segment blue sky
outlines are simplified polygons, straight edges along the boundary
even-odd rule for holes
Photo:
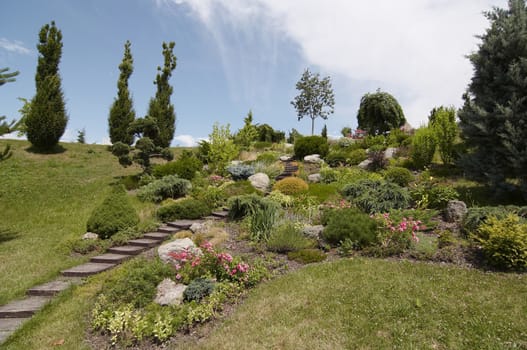
[[[60,68],[69,121],[63,140],[74,141],[78,130],[85,128],[88,143],[105,143],[109,142],[107,120],[110,106],[117,93],[118,66],[122,58],[124,41],[131,40],[134,60],[134,72],[129,82],[137,117],[146,115],[149,100],[155,93],[154,81],[157,66],[162,64],[162,41],[176,41],[177,67],[171,80],[174,90],[172,98],[177,115],[175,145],[188,145],[210,134],[214,122],[231,125],[231,132],[241,127],[246,114],[251,109],[256,123],[268,123],[276,129],[289,132],[293,127],[305,134],[310,133],[310,119],[297,120],[296,113],[290,102],[297,93],[295,85],[305,68],[331,76],[336,97],[335,112],[326,122],[329,134],[337,136],[343,126],[357,127],[356,115],[361,96],[379,88],[394,95],[401,104],[409,122],[416,127],[425,122],[430,109],[439,105],[461,106],[461,97],[472,75],[472,67],[464,56],[477,48],[478,40],[473,36],[482,34],[488,23],[481,13],[495,6],[506,7],[506,0],[389,0],[363,1],[333,0],[16,0],[3,0],[0,5],[3,16],[0,26],[0,66],[21,71],[16,82],[0,87],[0,114],[12,119],[19,117],[18,110],[22,104],[16,97],[31,98],[35,92],[34,77],[38,54],[36,47],[39,29],[53,19],[63,35],[63,52]],[[324,123],[317,118],[315,132],[320,132]]]

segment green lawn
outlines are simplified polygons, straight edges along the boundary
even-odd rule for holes
[[[29,144],[23,141],[0,140],[0,150],[8,143],[13,147],[13,157],[0,163],[0,274],[0,305],[24,294],[27,289],[39,283],[48,281],[58,274],[60,270],[80,263],[84,259],[71,257],[66,246],[67,241],[83,234],[86,230],[86,222],[93,208],[101,203],[109,189],[109,184],[115,180],[115,176],[137,172],[137,168],[123,169],[112,155],[106,150],[106,146],[96,145],[62,144],[65,151],[57,154],[35,154],[27,151]]]

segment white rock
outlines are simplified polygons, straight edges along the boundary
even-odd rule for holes
[[[314,173],[316,174],[312,174],[308,175],[308,181],[314,183],[319,183],[321,180],[321,174],[319,173]]]
[[[202,253],[200,249],[196,247],[193,241],[189,238],[184,238],[182,239],[177,239],[173,241],[168,242],[158,247],[158,254],[161,260],[166,263],[171,263],[175,261],[169,254],[169,253],[173,252],[177,253],[182,251],[187,250],[197,255],[201,255]]]
[[[308,155],[304,157],[304,162],[309,163],[317,164],[323,162],[323,160],[321,159],[319,154],[311,154],[313,155]]]
[[[390,147],[386,149],[384,155],[385,158],[389,159],[393,158],[393,157],[397,150],[397,148],[391,147]]]
[[[316,225],[314,226],[308,226],[304,227],[302,231],[304,235],[308,237],[309,238],[316,239],[316,240],[320,239],[324,228],[324,226],[320,225]]]
[[[99,238],[98,234],[90,232],[86,232],[82,237],[83,240],[97,240]]]
[[[286,155],[281,156],[279,157],[280,161],[288,161],[292,160],[292,156]]]
[[[370,159],[367,159],[358,164],[358,167],[363,169],[367,169],[372,162]]]
[[[267,174],[263,173],[257,173],[255,174],[250,176],[248,179],[253,187],[263,192],[266,192],[269,186],[270,182],[270,180]]]
[[[169,278],[165,278],[157,287],[157,293],[154,302],[161,305],[178,305],[182,303],[184,298],[184,292],[188,286],[176,283]]]

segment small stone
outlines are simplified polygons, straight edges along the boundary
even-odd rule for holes
[[[307,226],[303,228],[303,231],[302,231],[305,236],[309,238],[319,240],[323,231],[324,227],[323,225],[316,225],[314,226]]]
[[[161,260],[166,263],[171,263],[175,261],[168,253],[174,252],[176,253],[188,250],[194,254],[198,255],[202,254],[201,250],[195,246],[194,242],[189,238],[185,238],[181,239],[177,239],[173,241],[163,244],[158,247],[158,254]]]
[[[257,173],[255,174],[250,176],[248,179],[253,187],[258,190],[265,192],[267,191],[270,183],[270,180],[267,174],[263,173]]]
[[[279,157],[280,161],[283,161],[284,162],[292,160],[292,156],[286,155],[281,156]]]
[[[396,153],[397,149],[397,148],[392,147],[388,147],[385,151],[384,155],[385,157],[385,158],[389,159],[393,158],[395,153]]]
[[[160,305],[178,305],[182,303],[184,298],[184,292],[188,286],[176,283],[169,278],[165,278],[157,287],[157,293],[154,302]]]
[[[321,174],[319,173],[314,173],[316,174],[312,174],[308,175],[308,181],[312,183],[319,183],[321,180]]]
[[[369,165],[373,162],[371,161],[373,160],[367,159],[358,164],[358,167],[362,169],[368,169]]]
[[[83,240],[97,240],[99,238],[98,234],[90,232],[86,232],[82,237]]]
[[[195,234],[199,233],[203,233],[208,230],[209,226],[210,228],[210,223],[207,221],[202,223],[200,222],[196,222],[192,224],[189,228],[189,230]]]
[[[456,200],[452,200],[447,203],[447,206],[445,212],[445,218],[447,222],[449,222],[454,223],[454,222],[458,223],[462,221],[467,213],[467,209],[466,204],[462,201]]]
[[[323,163],[323,160],[321,159],[319,154],[311,154],[313,155],[308,155],[304,157],[304,162],[309,163],[316,164]]]

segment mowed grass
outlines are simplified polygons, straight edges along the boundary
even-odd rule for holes
[[[86,222],[93,209],[101,203],[118,176],[139,172],[137,168],[123,169],[103,145],[61,144],[64,152],[53,154],[36,154],[28,151],[29,143],[24,141],[0,140],[0,150],[8,143],[12,146],[13,156],[0,164],[0,305],[23,295],[27,289],[37,284],[49,281],[61,270],[82,262],[87,258],[72,257],[67,246],[67,241],[81,236],[86,230]]]
[[[195,343],[183,343],[173,348],[181,349],[407,349],[527,349],[527,275],[486,273],[479,271],[430,264],[357,258],[313,265],[260,286],[254,290],[236,312],[207,338]]]

